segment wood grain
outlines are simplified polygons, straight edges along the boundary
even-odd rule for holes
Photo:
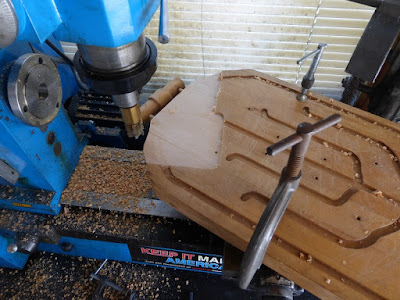
[[[214,76],[195,82],[187,88],[153,119],[144,151],[155,193],[158,197],[198,223],[244,251],[255,227],[278,182],[280,173],[287,161],[289,150],[272,158],[264,154],[269,145],[293,133],[300,122],[313,123],[334,113],[342,114],[343,119],[340,125],[326,130],[314,136],[307,154],[300,186],[295,193],[270,245],[264,260],[265,264],[321,298],[370,299],[400,299],[400,235],[399,231],[400,203],[400,126],[389,121],[318,95],[312,95],[306,103],[297,102],[298,87],[253,70],[223,71],[219,77]]]

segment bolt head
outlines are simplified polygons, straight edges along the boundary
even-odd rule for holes
[[[313,132],[313,128],[314,129],[312,124],[305,122],[300,124],[299,124],[297,128],[297,133],[302,134],[309,134]]]
[[[7,252],[11,254],[16,253],[18,250],[18,246],[14,243],[10,244],[7,247]]]
[[[303,94],[298,94],[296,98],[301,102],[305,102],[307,99],[308,101],[308,99],[307,95]]]

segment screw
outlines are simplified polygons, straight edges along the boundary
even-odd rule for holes
[[[299,176],[301,171],[305,156],[309,146],[312,136],[317,133],[323,130],[340,122],[342,117],[338,114],[334,114],[314,124],[307,123],[303,123],[299,124],[297,128],[296,133],[274,144],[267,148],[267,154],[272,156],[283,151],[284,150],[292,147],[287,165],[285,172],[288,178],[295,178]]]

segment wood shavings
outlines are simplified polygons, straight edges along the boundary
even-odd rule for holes
[[[341,239],[339,239],[338,242],[339,244],[343,244],[343,240]]]
[[[328,148],[329,146],[329,144],[328,143],[324,141],[323,144],[324,146]]]
[[[382,191],[378,190],[376,190],[372,192],[373,195],[380,198],[383,198],[383,194]]]
[[[299,258],[301,259],[305,259],[305,255],[301,252],[299,254]]]
[[[310,263],[313,261],[313,257],[309,254],[307,257],[307,262]]]
[[[79,162],[65,190],[62,195],[62,199],[79,203],[83,203],[88,207],[93,207],[94,202],[97,206],[105,207],[111,204],[117,204],[133,211],[140,212],[136,206],[137,199],[144,197],[150,193],[152,187],[144,160],[139,158],[136,154],[141,152],[118,149],[114,149],[91,146],[86,146],[81,154]]]
[[[328,278],[324,281],[328,284],[332,283],[331,282],[331,279]]]

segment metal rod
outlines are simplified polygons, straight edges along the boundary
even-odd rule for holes
[[[303,138],[299,135],[295,133],[295,134],[292,135],[272,145],[267,148],[267,154],[271,156],[273,156],[295,145],[296,144],[301,142]]]
[[[95,275],[97,275],[100,270],[101,270],[108,260],[109,259],[105,259],[103,262],[94,274]],[[91,275],[90,282],[91,280],[92,282],[93,278]]]
[[[305,56],[298,60],[297,59],[297,64],[300,64],[301,63],[308,58],[321,51],[320,50],[319,48],[311,52]]]
[[[264,258],[268,246],[282,217],[290,201],[292,195],[297,188],[300,181],[300,176],[298,178],[279,184],[260,219],[241,262],[241,266],[239,280],[239,287],[243,289],[247,288],[256,272],[260,267]]]
[[[312,125],[313,127],[313,134],[315,134],[326,129],[331,126],[335,125],[341,121],[342,117],[338,114],[334,114]]]
[[[69,65],[73,66],[73,63],[71,59],[67,56],[55,45],[49,40],[47,39],[45,42],[53,51],[66,61]]]
[[[169,28],[168,21],[169,17],[168,16],[168,0],[161,0],[160,7],[160,13],[159,30],[158,41],[163,44],[167,44],[169,41]]]

